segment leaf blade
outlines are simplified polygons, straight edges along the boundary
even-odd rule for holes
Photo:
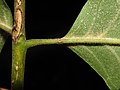
[[[6,32],[11,33],[12,29],[13,22],[12,15],[12,14],[8,6],[4,0],[0,0],[0,28],[6,31]]]
[[[107,38],[116,39],[120,39],[120,0],[88,0],[72,27],[68,33],[64,38],[63,36],[64,40],[66,38],[92,38],[90,39],[95,38],[102,39]],[[88,46],[82,45],[78,45],[80,46],[70,46],[68,47],[79,56],[83,58],[100,76],[104,79],[107,84],[112,90],[116,90],[120,89],[120,46],[111,46],[107,45],[99,46],[92,45]]]
[[[0,0],[0,53],[6,40],[8,36],[8,33],[11,34],[13,21],[12,19],[12,15],[10,10],[5,1],[4,0]]]

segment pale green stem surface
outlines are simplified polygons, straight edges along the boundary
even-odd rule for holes
[[[24,37],[21,37],[19,40],[19,41],[16,45],[13,41],[12,44],[12,90],[23,90],[24,82],[24,71],[25,73],[24,69],[25,71],[24,65],[25,67],[25,61],[26,49],[25,45],[24,41],[25,43]]]
[[[24,84],[24,79],[25,65],[25,60],[26,50],[25,43],[26,39],[25,32],[25,0],[21,0],[22,4],[22,14],[23,18],[22,25],[21,33],[20,37],[18,37],[16,42],[14,41],[12,41],[12,68],[11,83],[11,90],[23,90]],[[14,0],[14,4],[16,1],[17,0]],[[16,6],[15,4],[14,8]],[[15,14],[15,11],[14,12]]]
[[[88,45],[86,44],[97,45],[95,44],[100,45],[118,45],[119,47],[120,43],[120,39],[108,38],[60,38],[56,39],[31,39],[26,41],[26,46],[27,48],[32,47],[39,45],[45,45],[56,44],[60,44],[71,45],[69,46],[73,45],[77,45],[75,44],[82,45]]]

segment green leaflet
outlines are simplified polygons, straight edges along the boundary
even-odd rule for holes
[[[105,38],[116,39],[120,39],[120,0],[88,0],[72,27],[68,33],[64,38],[65,39],[76,39],[81,38],[90,39],[94,38],[98,39],[102,39],[104,40]],[[105,81],[111,90],[120,90],[120,46],[104,45],[80,45],[76,46],[70,46],[69,48],[73,50],[77,55],[81,57],[97,72]]]
[[[11,33],[12,27],[12,23],[13,23],[12,19],[12,15],[10,10],[8,6],[7,5],[4,0],[0,0],[0,53],[1,51],[3,46],[8,35],[6,34],[9,33]],[[4,31],[3,32],[3,30],[4,30]],[[8,33],[6,33],[6,32],[7,32]]]
[[[12,15],[10,10],[8,6],[4,0],[0,0],[0,28],[4,30],[9,33],[11,33],[13,21],[12,20]]]

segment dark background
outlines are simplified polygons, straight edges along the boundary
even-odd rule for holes
[[[65,90],[63,89],[70,90],[109,90],[105,83],[99,75],[87,64],[79,57],[69,49],[64,46],[51,45],[47,46],[38,46],[28,49],[28,50],[26,57],[25,76],[25,90],[46,90],[50,89],[55,90]],[[59,38],[64,36],[69,30],[74,22],[80,11],[83,6],[87,0],[70,0],[72,1],[58,0],[55,1],[51,0],[35,0],[37,1],[31,0],[26,0],[26,33],[27,39],[38,38]],[[11,57],[11,38],[9,37],[2,51],[2,54],[0,54],[0,86],[8,88],[10,88],[10,83]],[[6,1],[13,12],[13,0],[6,0]]]

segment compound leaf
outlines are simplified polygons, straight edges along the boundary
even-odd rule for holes
[[[62,38],[73,39],[82,39],[80,38],[87,39],[100,39],[105,40],[106,38],[109,39],[113,40],[120,39],[120,0],[88,0],[78,16],[75,22],[70,30],[66,36]],[[82,58],[102,77],[111,90],[120,90],[120,46],[110,45],[104,45],[106,44],[100,45],[96,45],[94,41],[94,44],[90,45],[78,45],[70,46],[68,47],[76,53],[76,54]]]

